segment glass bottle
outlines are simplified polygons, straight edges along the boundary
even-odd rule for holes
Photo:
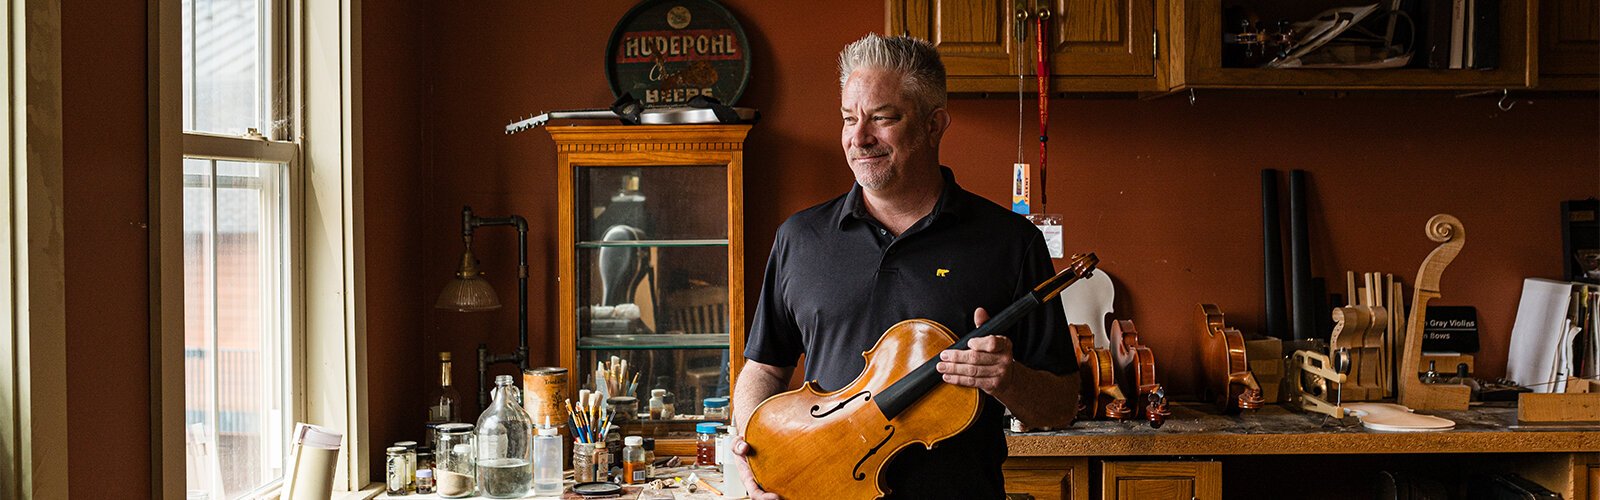
[[[511,375],[500,375],[496,377],[493,401],[478,419],[476,435],[477,455],[477,480],[480,493],[491,498],[518,498],[528,495],[532,481],[532,462],[531,447],[532,429],[531,420],[521,406],[518,391]]]
[[[643,440],[642,446],[644,454],[644,460],[646,465],[647,477],[655,475],[655,464],[656,456],[654,451],[656,443],[654,438],[645,437]]]
[[[665,418],[670,418],[670,416],[664,416],[666,412],[665,407],[664,399],[667,391],[664,389],[652,389],[650,398],[648,401],[648,409],[651,420],[659,420]]]
[[[473,424],[459,423],[449,423],[438,427],[438,453],[436,457],[435,477],[436,489],[439,495],[444,498],[458,498],[470,496],[475,493],[476,472],[476,449],[474,441],[475,436]]]
[[[540,426],[532,444],[534,468],[533,483],[533,492],[535,496],[558,496],[563,492],[562,477],[562,444],[558,428],[547,424]]]
[[[391,496],[408,495],[408,483],[406,466],[405,447],[394,446],[386,449],[386,493]]]
[[[434,388],[428,402],[426,423],[428,428],[433,429],[442,424],[461,421],[461,412],[459,395],[453,386],[451,374],[452,367],[450,351],[438,352],[439,365],[438,372],[438,387]]]
[[[611,482],[610,472],[612,466],[611,453],[608,449],[605,441],[599,441],[594,444],[594,467],[595,469],[594,480],[602,482]]]
[[[645,455],[643,447],[643,438],[639,436],[627,436],[624,441],[625,447],[623,451],[623,466],[622,483],[627,484],[641,484],[647,481]]]

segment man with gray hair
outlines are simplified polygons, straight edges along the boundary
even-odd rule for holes
[[[946,108],[945,70],[933,45],[917,38],[870,34],[846,47],[839,57],[841,96],[841,145],[856,182],[848,193],[793,215],[778,229],[744,354],[747,359],[734,387],[735,427],[743,429],[757,404],[784,390],[802,353],[806,377],[830,391],[845,387],[865,369],[863,355],[889,327],[904,319],[929,318],[963,335],[1055,273],[1040,231],[1019,215],[957,186],[951,170],[939,164],[939,145],[952,120]],[[1007,332],[970,341],[969,349],[944,351],[937,366],[944,382],[982,390],[980,416],[970,428],[929,450],[915,445],[899,451],[881,478],[892,498],[1003,498],[1004,482],[1000,467],[1007,454],[1003,432],[1005,408],[1029,427],[1063,426],[1076,414],[1078,379],[1061,307],[1042,306]],[[756,450],[737,439],[735,464],[749,472],[743,456],[784,450]],[[746,475],[746,486],[756,499],[778,498]]]

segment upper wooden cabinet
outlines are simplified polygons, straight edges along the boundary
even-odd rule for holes
[[[1035,95],[1037,67],[1035,18],[1043,11],[1048,17],[1048,46],[1052,91],[1146,92],[1168,90],[1163,52],[1156,49],[1169,10],[1156,8],[1157,3],[1171,0],[887,0],[887,33],[905,33],[930,40],[938,46],[946,67],[950,92],[1017,92],[1017,74],[1025,75],[1024,92]]]
[[[1600,90],[1600,0],[1542,0],[1540,8],[1539,37],[1539,89],[1562,90]]]
[[[1274,19],[1286,12],[1294,12],[1303,18],[1325,8],[1371,2],[1326,1],[1313,4],[1264,0],[1181,0],[1181,22],[1174,24],[1183,28],[1182,36],[1173,36],[1174,50],[1183,53],[1181,75],[1174,76],[1174,87],[1274,89],[1439,89],[1474,90],[1530,87],[1538,80],[1534,70],[1538,45],[1534,41],[1538,7],[1538,0],[1500,2],[1500,66],[1492,70],[1462,69],[1275,69],[1222,67],[1222,39],[1224,6],[1258,7],[1263,19]]]
[[[1499,2],[1499,66],[1494,69],[1272,69],[1223,66],[1224,11],[1235,7],[1259,13],[1262,19],[1308,19],[1326,8],[1364,4],[1372,0],[1322,0],[1315,2],[1284,2],[1273,0],[886,0],[887,32],[924,37],[937,45],[946,64],[949,91],[959,93],[1016,93],[1018,73],[1031,78],[1023,81],[1023,93],[1036,94],[1034,20],[1042,10],[1050,12],[1048,45],[1053,92],[1126,92],[1161,93],[1190,88],[1380,90],[1595,89],[1600,78],[1600,0],[1523,0]]]

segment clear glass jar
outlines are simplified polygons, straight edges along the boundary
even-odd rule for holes
[[[532,421],[522,407],[520,396],[512,375],[501,375],[496,377],[493,401],[478,419],[476,433],[477,461],[477,482],[480,493],[491,498],[519,498],[527,495],[531,488],[532,478],[532,458],[531,453]]]
[[[696,454],[695,467],[702,468],[712,468],[716,466],[716,439],[717,427],[723,424],[719,422],[704,422],[696,425]]]
[[[476,473],[476,454],[474,424],[450,423],[437,426],[437,449],[435,473],[436,490],[442,498],[459,498],[475,495]]]
[[[408,495],[407,460],[405,447],[394,446],[386,449],[387,456],[386,461],[386,493],[391,496]]]
[[[416,487],[416,482],[417,460],[416,452],[418,448],[418,443],[414,441],[403,441],[394,443],[394,446],[406,449],[404,455],[406,459],[405,466],[406,490],[415,492]]]
[[[716,397],[712,398],[707,398],[702,401],[703,415],[706,420],[727,420],[729,410],[728,406],[729,402],[727,397]]]

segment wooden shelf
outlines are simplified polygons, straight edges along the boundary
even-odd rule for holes
[[[1456,429],[1442,432],[1388,433],[1367,430],[1359,425],[1341,426],[1331,421],[1325,426],[1321,415],[1296,413],[1273,405],[1243,416],[1225,416],[1216,413],[1209,404],[1180,404],[1173,407],[1173,415],[1161,429],[1153,429],[1140,422],[1077,422],[1069,430],[1010,434],[1007,439],[1011,456],[1147,456],[1440,453],[1577,452],[1600,450],[1600,432],[1579,430],[1517,430],[1509,427],[1515,422],[1515,408],[1483,408],[1464,411],[1427,412],[1458,422]]]

